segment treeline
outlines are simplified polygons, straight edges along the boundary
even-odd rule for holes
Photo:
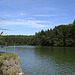
[[[75,22],[74,20],[73,24],[65,25],[61,25],[57,26],[53,29],[48,30],[50,29],[46,30],[48,31],[42,31],[44,30],[40,31],[42,32],[36,33],[36,36],[38,44],[46,46],[73,46],[71,47],[75,46]]]
[[[34,45],[49,46],[63,46],[61,47],[66,46],[75,47],[75,22],[74,20],[73,24],[65,25],[61,25],[57,26],[56,25],[54,29],[49,29],[45,31],[44,30],[40,30],[42,31],[34,34],[36,35],[32,36],[17,35],[9,35],[0,37],[0,44],[15,45],[13,44],[18,45]]]
[[[35,37],[36,36],[31,36],[19,35],[8,35],[6,36],[1,36],[1,40],[2,39],[0,44],[2,44],[5,45],[3,44],[10,45],[35,45],[34,41]]]

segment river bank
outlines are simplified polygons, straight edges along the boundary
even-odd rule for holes
[[[0,52],[0,75],[24,75],[22,72],[22,70],[20,66],[20,59],[18,55],[17,57],[17,55],[12,53],[8,53]]]

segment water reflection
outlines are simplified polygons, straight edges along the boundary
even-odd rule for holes
[[[44,47],[38,46],[15,46],[15,53],[19,55],[19,57],[20,55],[21,65],[23,72],[25,72],[26,75],[75,75],[75,53],[74,55],[75,51],[75,47],[48,47],[42,46]],[[6,50],[8,52],[10,52],[14,53],[14,50],[13,52],[14,47],[13,46],[9,46]],[[4,51],[4,49],[2,48],[0,48],[0,51]]]
[[[75,65],[75,53],[74,55],[75,51],[75,48],[69,47],[40,47],[40,49],[38,48],[36,48],[35,52],[38,57],[40,54],[41,60],[43,60],[49,64],[49,67],[48,65],[49,68],[47,69],[51,69],[51,71],[50,74],[52,75],[59,75],[57,74],[62,75],[74,75],[75,73],[75,69],[74,71]],[[55,74],[51,74],[53,72],[52,69],[54,69]],[[49,63],[49,62],[50,62],[51,63]]]

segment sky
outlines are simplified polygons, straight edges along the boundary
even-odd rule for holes
[[[68,24],[73,23],[73,22],[75,19],[75,0],[0,0],[0,32],[3,31],[3,35],[35,35],[35,33],[40,31],[43,30],[52,29],[56,26],[63,24]]]

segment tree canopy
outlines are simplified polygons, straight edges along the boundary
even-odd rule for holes
[[[34,33],[36,34],[32,36],[20,35],[9,35],[0,37],[0,44],[4,44],[7,43],[9,45],[15,45],[13,44],[18,45],[34,45],[49,46],[62,46],[63,47],[64,46],[75,47],[75,20],[72,24],[64,25],[55,26],[55,28],[46,30],[47,31],[41,30],[40,32],[36,33]]]

